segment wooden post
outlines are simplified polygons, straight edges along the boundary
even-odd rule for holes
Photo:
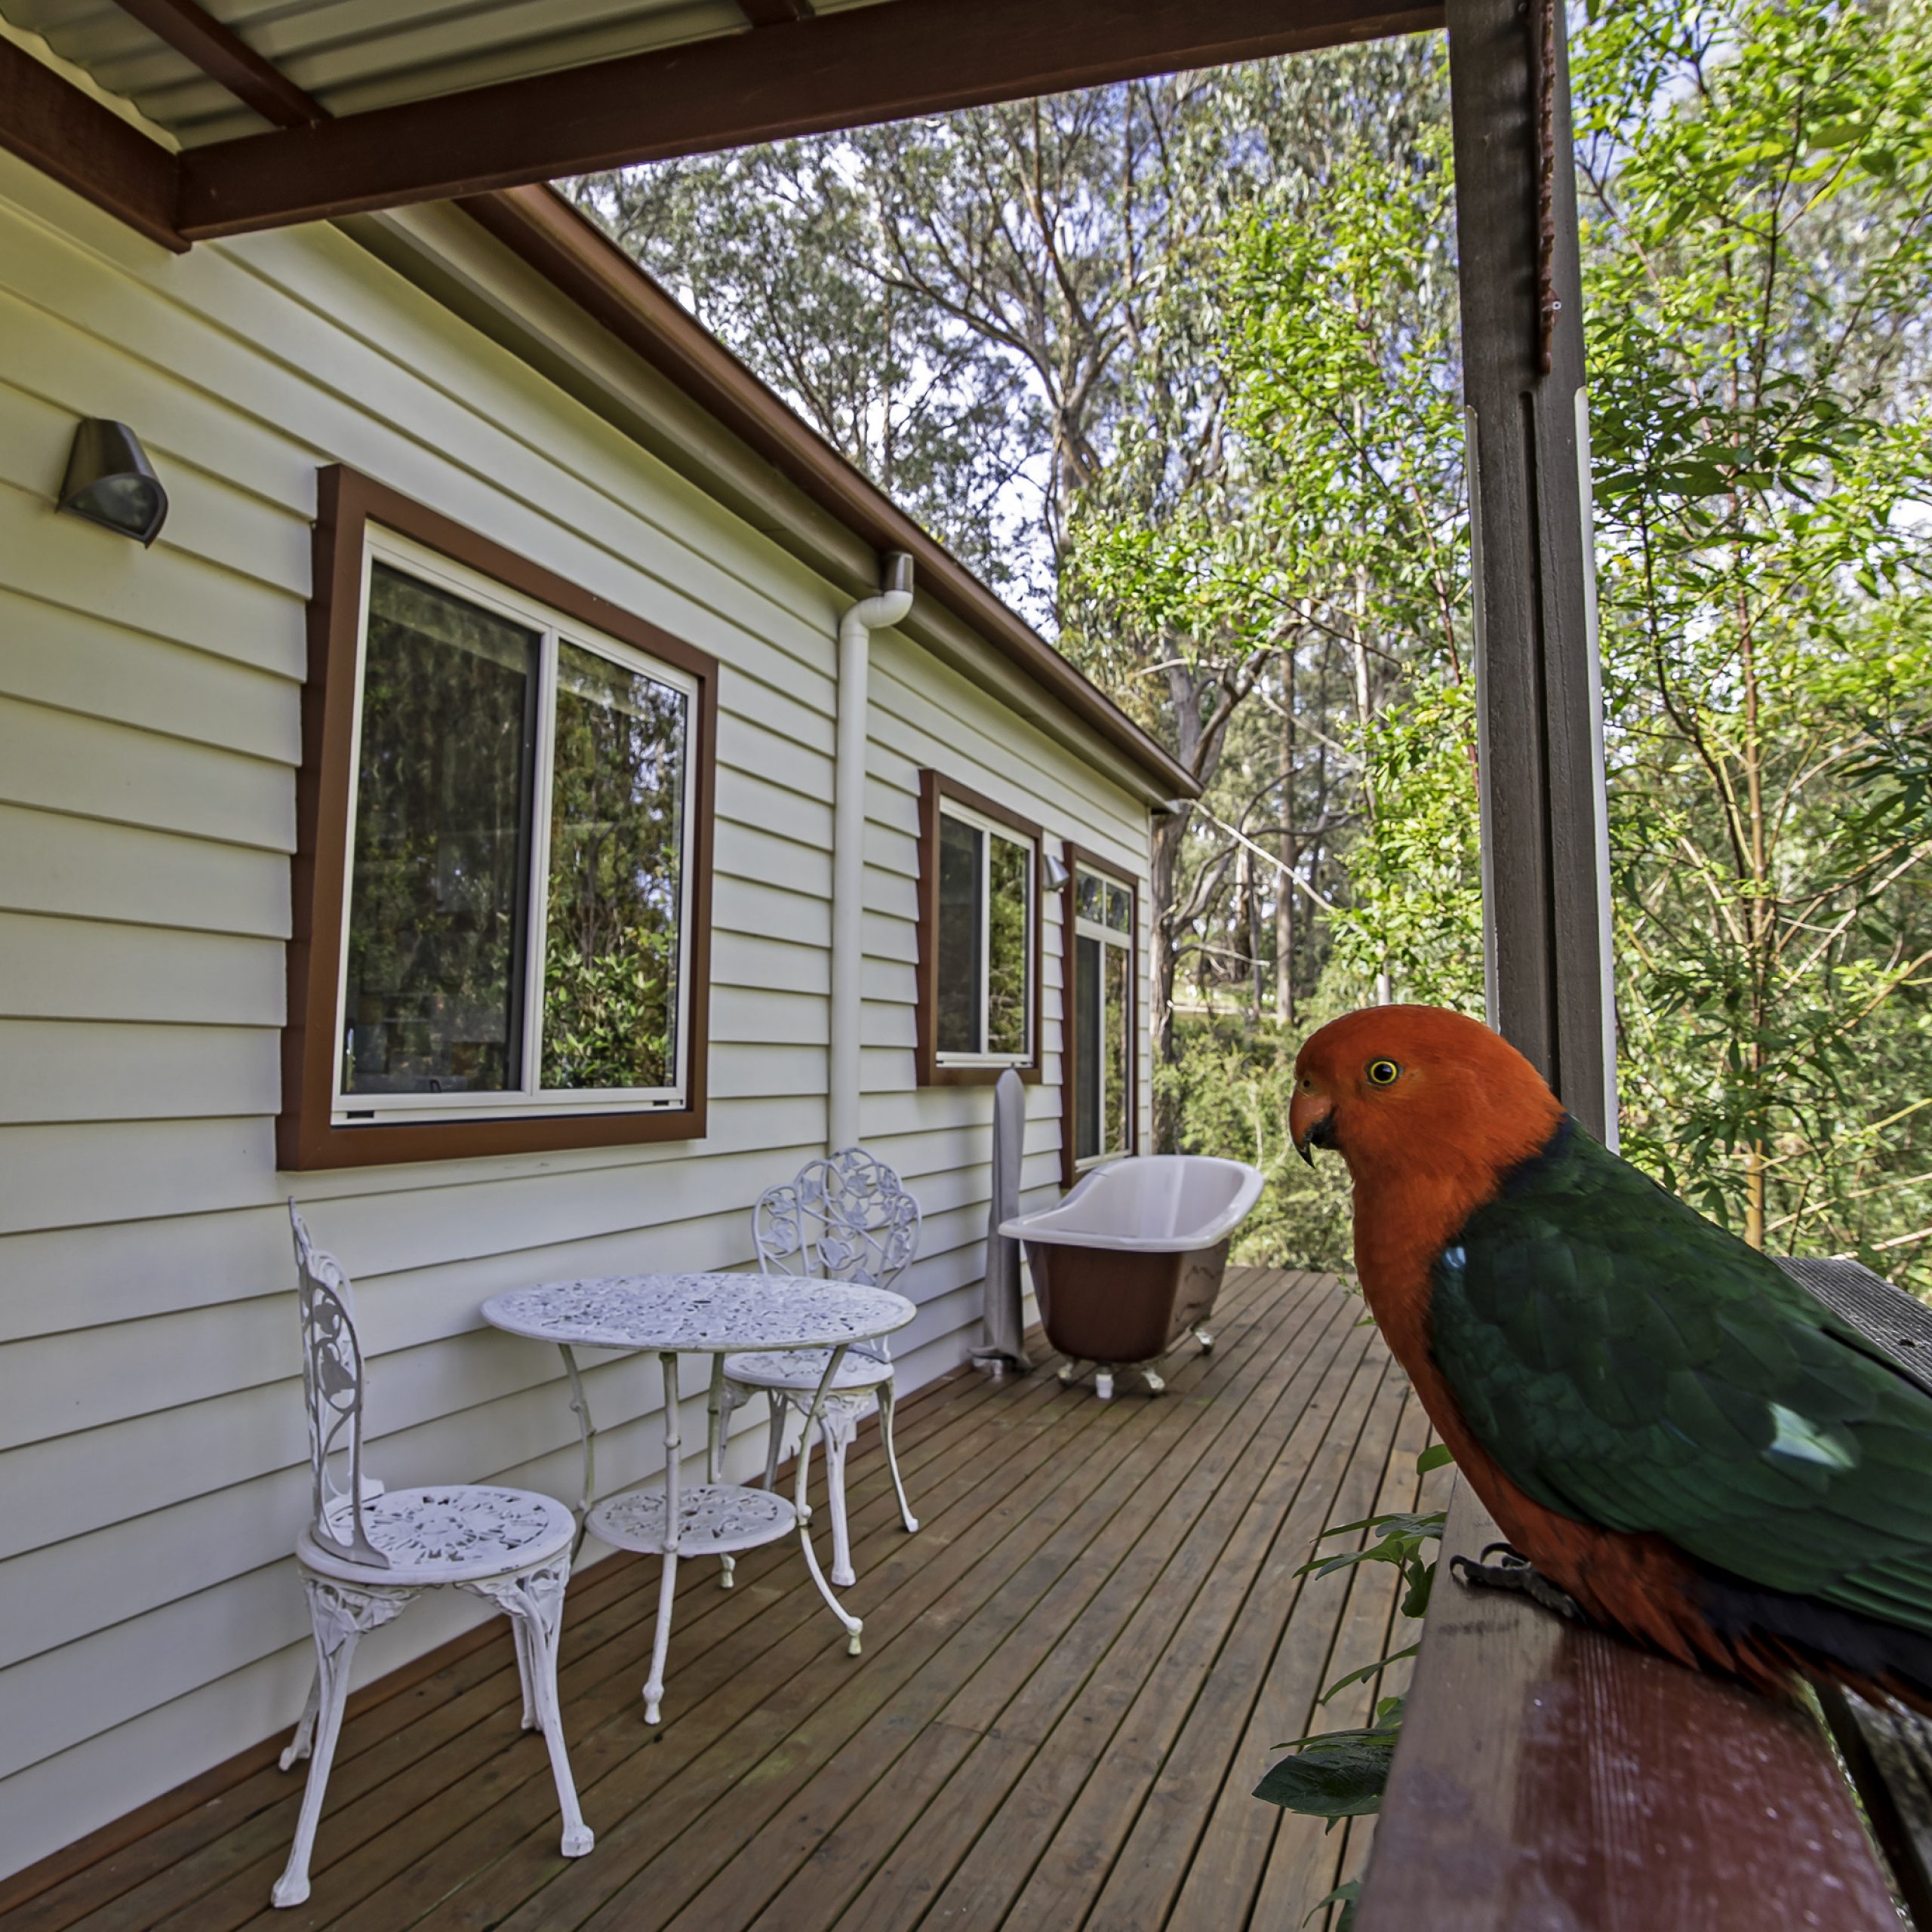
[[[1451,95],[1474,553],[1487,978],[1491,1021],[1543,1072],[1580,1121],[1600,1137],[1614,1136],[1614,1060],[1609,949],[1608,875],[1578,245],[1562,0],[1447,0]]]

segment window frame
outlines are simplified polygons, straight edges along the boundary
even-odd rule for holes
[[[713,821],[715,814],[717,661],[706,653],[561,577],[344,465],[319,473],[297,795],[297,848],[291,861],[291,922],[277,1149],[279,1168],[303,1171],[702,1138],[706,1129]],[[433,1105],[377,1104],[370,1121],[339,1119],[339,1026],[346,957],[356,750],[360,731],[366,588],[376,557],[520,622],[584,635],[585,646],[615,644],[669,670],[696,707],[688,735],[685,804],[690,827],[685,864],[681,1104],[605,1089],[580,1099],[506,1096],[503,1109],[448,1119]],[[540,791],[532,796],[534,814],[549,809]]]
[[[927,768],[920,772],[920,820],[915,1056],[917,1084],[921,1086],[991,1085],[1011,1066],[1027,1084],[1038,1084],[1042,1077],[1041,1036],[1044,909],[1042,891],[1043,836],[1040,826],[940,771]],[[940,824],[948,803],[957,808],[955,816],[987,821],[1002,835],[1011,834],[1031,852],[1031,884],[1027,911],[1031,929],[1029,948],[1028,1054],[1023,1060],[1002,1055],[964,1057],[942,1054],[937,1048]]]
[[[1137,1029],[1140,1004],[1140,882],[1135,876],[1115,863],[1069,840],[1063,841],[1063,860],[1067,873],[1062,894],[1062,1109],[1061,1179],[1063,1189],[1112,1161],[1132,1157],[1140,1147],[1140,1041]],[[1074,943],[1078,935],[1078,880],[1082,870],[1125,888],[1130,895],[1127,1020],[1128,1038],[1126,1146],[1119,1150],[1079,1158],[1075,1155],[1078,1115],[1078,980]]]

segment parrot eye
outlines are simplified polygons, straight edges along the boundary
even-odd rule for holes
[[[1371,1084],[1380,1087],[1392,1085],[1399,1077],[1401,1069],[1397,1063],[1388,1058],[1378,1058],[1370,1062],[1366,1070],[1367,1077]]]

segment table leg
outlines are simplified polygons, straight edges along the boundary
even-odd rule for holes
[[[797,1465],[794,1499],[803,1552],[811,1575],[820,1595],[848,1632],[848,1654],[856,1656],[861,1653],[862,1620],[846,1611],[833,1593],[819,1564],[810,1532],[810,1512],[806,1495],[808,1466],[807,1452],[814,1428],[820,1423],[826,1398],[850,1346],[843,1343],[832,1350],[807,1415]]]
[[[677,1357],[675,1351],[660,1353],[664,1407],[665,1486],[665,1544],[650,1675],[643,1691],[647,1723],[658,1723],[671,1623],[677,1564],[679,1515],[679,1436]]]
[[[721,1354],[713,1355],[707,1403],[707,1437],[706,1481],[713,1485],[721,1484],[723,1478],[722,1461],[724,1430],[732,1409],[724,1400],[724,1356]],[[729,1553],[721,1553],[721,1587],[729,1590],[734,1584],[735,1556]]]
[[[571,1552],[574,1564],[580,1555],[586,1532],[588,1512],[595,1497],[594,1441],[596,1433],[573,1348],[567,1343],[559,1345],[570,1391],[569,1405],[579,1421],[582,1454],[582,1484],[580,1500],[575,1512],[578,1527]]]

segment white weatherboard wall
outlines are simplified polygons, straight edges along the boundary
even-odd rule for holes
[[[373,1372],[371,1466],[392,1481],[512,1480],[574,1495],[576,1442],[552,1352],[479,1326],[478,1305],[496,1291],[561,1275],[746,1263],[750,1202],[818,1149],[825,1123],[835,621],[848,595],[335,229],[320,226],[165,255],[10,157],[0,155],[0,1872],[17,1868],[292,1721],[311,1665],[291,1548],[307,1500],[286,1194],[355,1275]],[[709,1137],[703,1143],[280,1175],[272,1142],[315,472],[346,461],[688,638],[721,660]],[[989,1091],[912,1087],[918,769],[928,762],[1143,874],[1145,814],[1101,754],[1081,758],[900,635],[875,639],[866,876],[865,1138],[906,1177],[927,1211],[924,1250],[906,1284],[922,1312],[897,1347],[907,1387],[956,1365],[973,1341],[986,1215]],[[134,424],[171,491],[168,527],[151,552],[52,511],[75,419],[92,414]],[[653,1466],[656,1371],[619,1359],[590,1375],[607,1480]],[[1057,1178],[1060,905],[1046,894],[1045,1083],[1029,1090],[1029,1201],[1047,1200]],[[427,1598],[363,1647],[364,1678],[439,1641],[481,1612],[454,1597]]]

